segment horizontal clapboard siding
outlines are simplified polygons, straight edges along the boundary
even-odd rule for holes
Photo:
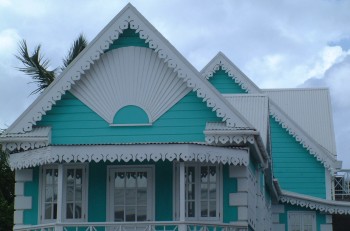
[[[207,122],[221,121],[216,116],[215,112],[213,112],[192,92],[182,99],[150,126],[122,127],[112,127],[98,115],[72,95],[68,93],[46,114],[38,125],[41,126],[52,126],[52,144],[94,144],[142,142],[197,142],[204,141],[204,136],[203,131]]]
[[[284,129],[272,118],[270,120],[271,131],[272,151],[274,175],[278,180],[283,190],[287,190],[308,195],[322,198],[326,198],[325,181],[325,170],[321,163],[319,162],[299,143]]]
[[[230,77],[228,75],[225,71],[220,68],[220,69],[213,74],[213,77],[210,78],[209,81],[220,93],[225,94],[242,93],[246,93],[246,91],[241,88],[239,84],[238,84]]]

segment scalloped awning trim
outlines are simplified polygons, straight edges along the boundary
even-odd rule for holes
[[[279,198],[279,200],[283,203],[285,203],[305,208],[318,211],[329,214],[331,214],[350,215],[350,203],[348,202],[335,201],[331,200],[322,199],[314,197],[304,195],[290,192],[288,191],[282,190],[282,194]]]
[[[41,148],[34,150],[29,150],[21,153],[11,154],[9,158],[9,164],[12,169],[19,169],[32,167],[59,162],[107,162],[122,161],[126,162],[133,161],[149,161],[151,160],[156,162],[160,160],[177,161],[193,161],[214,163],[249,166],[249,151],[245,148],[229,148],[189,144],[148,144],[146,145],[121,145],[69,146],[52,146]]]

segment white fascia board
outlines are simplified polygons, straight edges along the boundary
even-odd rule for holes
[[[280,202],[289,204],[313,210],[316,210],[324,213],[331,214],[349,215],[350,213],[350,202],[336,201],[323,199],[296,193],[288,191],[282,190],[282,193],[279,198]]]

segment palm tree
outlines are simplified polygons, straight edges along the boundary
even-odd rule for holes
[[[58,73],[66,68],[79,54],[87,45],[88,43],[84,35],[80,34],[74,42],[71,47],[67,55],[63,60],[63,66],[49,70],[49,60],[44,58],[41,54],[41,45],[36,46],[31,56],[28,51],[28,47],[25,39],[19,42],[19,54],[15,57],[22,62],[23,66],[18,68],[18,70],[32,77],[33,81],[32,83],[37,83],[37,88],[30,95],[40,93],[53,82]]]

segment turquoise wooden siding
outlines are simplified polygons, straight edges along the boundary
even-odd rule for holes
[[[224,164],[222,172],[223,176],[223,222],[226,223],[237,221],[238,221],[238,207],[236,206],[230,206],[229,203],[229,197],[230,193],[236,193],[237,191],[237,179],[235,178],[230,178],[229,175],[229,166]]]
[[[173,216],[172,214],[173,210],[173,171],[172,162],[164,161],[166,162],[161,161],[156,163],[152,162],[143,162],[113,163],[108,162],[106,163],[97,163],[91,162],[89,165],[89,181],[88,204],[88,222],[103,222],[107,221],[106,205],[107,199],[107,166],[130,165],[149,165],[151,164],[155,166],[155,221],[171,221]]]
[[[196,142],[205,141],[203,131],[207,122],[221,121],[211,109],[207,108],[206,104],[192,92],[191,92],[177,103],[150,126],[118,127],[112,127],[98,115],[71,94],[67,92],[57,104],[52,107],[52,110],[47,113],[38,124],[40,126],[52,126],[52,144],[92,144],[115,143],[146,142]]]
[[[149,47],[145,40],[139,38],[139,34],[135,32],[135,30],[128,28],[129,29],[125,29],[118,39],[117,39],[111,44],[109,48],[106,52],[110,51],[110,50],[119,48],[123,47],[132,46],[144,47],[148,48]]]
[[[285,231],[289,231],[288,226],[288,211],[310,211],[314,212],[314,210],[309,210],[301,207],[289,205],[284,205],[285,211],[285,213],[279,215],[279,220],[281,224],[285,224]],[[321,230],[321,224],[326,224],[326,218],[325,214],[322,214],[318,211],[316,211],[316,230]]]
[[[308,151],[299,143],[283,128],[272,118],[270,120],[271,132],[272,152],[274,176],[278,179],[282,189],[317,197],[326,198],[325,170],[322,164],[316,160],[314,156],[310,155]]]
[[[23,215],[23,224],[28,225],[37,225],[38,223],[38,207],[39,187],[39,168],[37,167],[33,169],[33,180],[30,182],[25,182],[24,185],[24,196],[27,196],[32,197],[32,209],[30,210],[24,210]]]
[[[247,93],[246,91],[242,89],[240,85],[238,84],[230,77],[228,75],[225,71],[220,68],[220,69],[213,74],[213,77],[210,78],[209,81],[220,93],[225,94],[243,93]]]

